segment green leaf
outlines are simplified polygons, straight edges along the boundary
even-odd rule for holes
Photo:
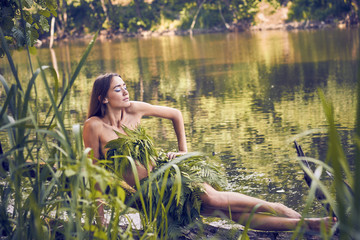
[[[5,40],[11,43],[14,39],[12,36],[5,36],[5,38],[4,36]]]
[[[22,0],[22,5],[27,8],[31,8],[33,4],[33,0]]]
[[[25,39],[23,31],[16,26],[12,28],[12,35],[17,43],[18,46],[20,47],[24,45],[24,39]]]
[[[51,16],[50,11],[46,10],[39,10],[38,13],[47,18],[49,18]]]
[[[0,127],[0,131],[10,128],[16,127],[22,125],[24,125],[22,124],[29,120],[31,120],[31,118],[29,117],[22,119],[15,121],[17,122],[9,121],[9,123]]]
[[[58,8],[57,1],[55,0],[47,0],[45,3],[47,8],[50,10],[56,10]]]
[[[69,169],[69,168],[65,170],[64,173],[67,177],[69,177],[73,176],[77,174],[77,172],[72,169]]]
[[[33,46],[36,41],[39,37],[39,33],[38,32],[35,28],[31,27],[30,29],[29,36],[30,34],[30,39],[29,39],[30,41],[28,45],[31,46]]]
[[[79,63],[76,68],[74,73],[71,78],[69,84],[65,90],[61,98],[59,104],[58,102],[57,108],[59,108],[62,104],[64,100],[72,86],[78,75],[82,67],[85,63],[86,59],[88,56],[94,44],[99,32],[97,32],[94,36],[92,40],[89,44],[84,53]],[[48,112],[47,115],[48,116],[52,107],[51,107]],[[50,124],[53,122],[54,118],[51,119]]]
[[[45,32],[49,32],[50,28],[48,21],[45,16],[41,15],[40,14],[39,24],[41,27]]]
[[[22,113],[22,117],[25,117],[27,114],[27,109],[30,97],[30,94],[36,79],[40,73],[41,72],[40,68],[36,70],[36,71],[33,75],[28,84],[24,97],[24,103]],[[44,70],[45,70],[51,67],[45,66],[40,67]],[[35,54],[36,52],[36,48],[34,47],[31,48],[35,48]],[[31,52],[30,46],[29,48],[30,52]]]
[[[126,194],[125,190],[121,187],[117,186],[116,191],[117,189],[117,194],[119,197],[121,201],[125,201]]]
[[[59,126],[61,130],[62,134],[64,134],[64,136],[69,147],[70,145],[71,147],[71,142],[68,134],[65,127],[65,124],[61,115],[58,108],[56,106],[55,99],[54,101],[54,96],[51,91],[50,87],[46,78],[46,76],[42,68],[40,68],[42,74],[42,78],[49,98],[55,113],[54,116],[58,121]],[[70,155],[73,156],[73,150],[69,148]],[[39,59],[39,65],[41,66]],[[53,72],[55,72],[54,70]]]
[[[117,149],[122,147],[124,144],[126,140],[122,138],[117,138],[119,139],[115,139],[108,142],[105,146],[105,148],[113,149]]]
[[[57,13],[55,8],[54,10],[50,10],[50,13],[53,14],[54,17],[57,17]]]
[[[31,13],[27,11],[23,11],[23,16],[26,22],[30,24],[32,24],[34,20],[32,15]]]
[[[0,123],[3,118],[3,115],[6,111],[8,107],[9,104],[10,106],[10,112],[13,113],[13,104],[15,93],[15,85],[12,85],[9,92],[7,92],[7,96],[4,104],[0,112]],[[0,81],[2,76],[0,74]]]

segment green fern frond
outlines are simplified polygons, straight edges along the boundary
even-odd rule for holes
[[[144,196],[144,202],[138,210],[143,213],[148,222],[145,224],[155,224],[158,232],[162,234],[167,233],[169,239],[172,236],[179,236],[179,228],[187,225],[195,221],[200,220],[200,211],[202,203],[200,197],[205,191],[204,186],[205,182],[218,189],[220,188],[220,182],[226,182],[219,166],[213,164],[217,161],[208,156],[189,154],[180,157],[179,161],[169,160],[165,153],[161,151],[159,152],[155,149],[152,138],[145,131],[141,126],[133,130],[123,126],[124,134],[116,132],[119,138],[108,142],[105,147],[109,149],[106,155],[108,161],[106,167],[117,175],[121,177],[124,171],[128,171],[130,166],[128,156],[146,167],[150,164],[154,167],[147,180],[142,179],[141,190],[141,195]],[[152,214],[154,215],[152,219],[147,219]]]

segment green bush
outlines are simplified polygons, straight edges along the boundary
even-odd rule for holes
[[[351,2],[347,1],[336,1],[330,0],[322,1],[318,0],[314,1],[306,0],[293,0],[288,15],[289,20],[318,20],[323,21],[337,19],[344,19],[346,15],[350,12],[351,8]]]
[[[6,39],[8,44],[14,45],[16,48],[29,47],[33,46],[39,37],[39,33],[49,32],[49,27],[48,18],[52,15],[56,16],[57,3],[53,0],[31,1],[5,0],[0,2],[0,26]],[[6,50],[0,47],[0,57],[3,57]],[[32,48],[33,52],[36,49]]]

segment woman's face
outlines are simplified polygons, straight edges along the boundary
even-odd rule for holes
[[[108,107],[117,108],[129,107],[130,105],[129,94],[127,90],[126,85],[123,80],[119,77],[118,76],[114,76],[111,81],[110,87],[107,93],[107,97],[103,100],[107,102]]]

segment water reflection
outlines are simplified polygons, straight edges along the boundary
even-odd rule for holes
[[[132,99],[179,108],[183,112],[190,150],[194,151],[215,152],[221,159],[229,178],[229,189],[270,200],[283,202],[301,211],[308,190],[302,178],[301,170],[295,158],[296,154],[292,144],[288,140],[293,136],[310,129],[320,129],[326,127],[325,117],[317,93],[317,88],[323,89],[326,95],[333,103],[341,138],[350,159],[353,153],[352,135],[354,126],[356,97],[357,55],[359,51],[359,29],[317,31],[240,33],[166,37],[143,39],[130,39],[100,42],[96,44],[74,87],[67,105],[69,112],[67,116],[67,125],[85,121],[89,95],[95,76],[105,72],[119,72],[130,87],[130,95]],[[63,85],[70,77],[86,46],[85,42],[60,43],[55,49],[60,77]],[[157,141],[160,148],[171,149],[177,146],[175,136],[168,121],[148,117],[142,122]],[[325,159],[327,135],[320,131],[299,139],[308,156]],[[39,49],[42,64],[51,64],[51,58],[48,49]],[[20,69],[25,67],[26,61],[20,53],[14,53],[14,57]],[[10,72],[1,59],[0,73],[10,79]],[[48,98],[44,97],[39,101],[45,108],[49,106]],[[25,71],[20,71],[25,83],[28,78]],[[316,203],[313,208],[317,213],[321,208]],[[39,80],[39,91],[45,91]]]

